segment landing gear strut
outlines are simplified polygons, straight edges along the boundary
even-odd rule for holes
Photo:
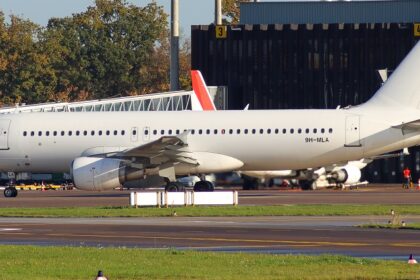
[[[4,191],[4,196],[7,197],[16,197],[18,194],[18,192],[15,187],[6,187]]]
[[[198,181],[194,186],[194,191],[197,192],[210,192],[214,191],[214,185],[209,181],[205,181],[206,180],[202,181]]]

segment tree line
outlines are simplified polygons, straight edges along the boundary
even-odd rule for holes
[[[135,95],[169,90],[169,42],[168,15],[154,2],[142,7],[135,6],[123,0],[98,0],[85,11],[63,18],[51,18],[45,28],[13,14],[8,21],[0,10],[0,105],[12,105],[18,103],[25,103],[29,104],[56,101],[76,101],[109,97]],[[190,52],[189,41],[185,41],[180,49],[180,83],[182,88],[188,88],[190,84],[189,72],[190,68]]]

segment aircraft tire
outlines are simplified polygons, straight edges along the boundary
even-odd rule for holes
[[[170,192],[183,192],[185,189],[184,185],[182,183],[176,182],[169,182],[165,187],[165,191]]]
[[[311,190],[312,188],[312,186],[311,181],[307,180],[300,180],[299,183],[300,185],[302,190]]]
[[[7,197],[16,197],[18,193],[19,192],[15,189],[17,188],[12,187],[8,187],[6,188],[5,188],[4,192],[4,196]]]
[[[198,181],[194,186],[194,191],[197,192],[210,192],[214,191],[214,187],[212,183],[209,181]]]

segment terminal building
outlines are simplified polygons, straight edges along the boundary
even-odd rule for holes
[[[413,0],[377,1],[301,1],[255,2],[241,3],[241,16],[239,25],[222,27],[210,26],[192,26],[192,69],[201,70],[208,85],[226,85],[228,92],[228,109],[242,109],[249,103],[251,109],[291,109],[312,108],[321,109],[351,106],[366,102],[381,85],[382,81],[377,73],[380,68],[392,71],[412,48],[420,35],[420,5],[420,1]],[[367,166],[364,171],[364,178],[371,182],[401,182],[403,166],[410,166],[414,178],[420,177],[420,149],[410,148],[410,156],[378,160]]]

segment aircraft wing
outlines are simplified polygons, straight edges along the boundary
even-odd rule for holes
[[[394,128],[403,129],[409,128],[407,129],[413,129],[417,130],[420,129],[420,119],[409,122],[403,123],[391,126]]]
[[[187,132],[176,136],[164,136],[154,141],[138,146],[121,151],[116,153],[111,156],[112,158],[141,159],[145,159],[152,165],[161,165],[165,163],[186,163],[196,165],[198,164],[196,160],[189,155],[191,155],[188,150],[188,145],[186,140]]]

